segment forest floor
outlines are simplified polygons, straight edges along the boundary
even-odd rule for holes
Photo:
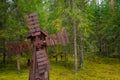
[[[96,57],[86,57],[85,60],[84,68],[79,68],[79,69],[78,73],[74,74],[74,63],[73,59],[69,59],[69,61],[65,63],[65,62],[60,61],[56,62],[53,60],[51,60],[52,70],[50,72],[50,80],[120,80],[120,61],[118,59],[108,58],[103,58],[95,56]],[[21,62],[22,66],[21,64],[21,69],[22,69],[20,74],[17,73],[16,65],[16,61],[13,60],[13,62],[8,62],[10,63],[5,65],[1,64],[0,65],[0,80],[28,80],[29,69],[26,64],[25,62],[26,62],[24,58],[22,58]]]

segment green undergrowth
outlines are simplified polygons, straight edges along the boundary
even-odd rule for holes
[[[57,63],[55,60],[51,60],[52,71],[51,69],[50,74],[50,80],[120,80],[120,61],[118,59],[108,58],[103,58],[95,56],[96,57],[85,57],[85,61],[84,68],[81,68],[79,67],[78,73],[75,74],[74,71],[74,62],[72,58],[69,59],[68,62],[64,62],[59,60]],[[14,60],[11,62],[7,62],[7,64],[6,65],[0,64],[0,80],[28,80],[29,73],[29,69],[26,64],[26,59],[22,58],[21,61],[21,72],[19,75],[17,72],[16,65],[16,61]]]

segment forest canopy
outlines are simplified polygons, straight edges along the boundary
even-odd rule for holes
[[[98,54],[98,55],[119,57],[120,53],[119,49],[120,49],[120,23],[120,17],[119,12],[120,14],[120,7],[119,9],[120,3],[120,1],[118,0],[102,0],[99,2],[96,0],[75,0],[75,7],[76,8],[72,9],[72,4],[71,0],[36,0],[32,1],[24,0],[2,0],[0,3],[0,18],[1,16],[0,23],[0,36],[1,38],[5,38],[7,41],[14,40],[25,40],[25,37],[24,37],[29,31],[27,27],[26,23],[24,19],[24,16],[29,13],[34,12],[38,12],[39,16],[40,27],[42,28],[49,33],[55,33],[59,31],[64,28],[65,29],[71,34],[69,34],[71,41],[71,46],[73,43],[73,28],[72,26],[74,20],[76,22],[77,32],[77,41],[78,45],[82,45],[84,52],[85,53]]]

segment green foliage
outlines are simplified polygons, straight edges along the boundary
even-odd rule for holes
[[[81,48],[83,48],[84,55],[93,55],[95,54],[106,57],[115,57],[120,58],[120,14],[119,16],[120,10],[120,0],[114,0],[114,13],[111,9],[111,6],[109,2],[111,0],[104,0],[99,4],[94,0],[74,0],[75,4],[75,8],[73,10],[72,7],[72,0],[22,0],[4,0],[0,2],[0,38],[3,38],[8,41],[19,40],[26,40],[25,36],[29,31],[25,19],[24,21],[24,16],[27,14],[34,12],[38,12],[39,17],[40,27],[44,29],[46,31],[51,34],[56,33],[62,29],[66,29],[67,30],[69,34],[70,42],[68,46],[64,45],[60,45],[53,47],[55,48],[50,48],[48,52],[49,52],[53,53],[50,51],[54,50],[56,54],[59,54],[62,50],[64,55],[65,53],[69,54],[73,54],[73,37],[74,39],[73,33],[73,29],[72,25],[74,20],[76,22],[77,32],[77,42],[79,47],[80,45],[80,51],[82,50]],[[101,73],[105,72],[103,70],[97,71],[97,69],[89,64],[88,66],[92,67],[95,71],[91,75],[84,72],[83,70],[82,75],[79,71],[74,77],[72,73],[68,74],[65,73],[69,72],[69,70],[66,70],[63,66],[62,69],[66,71],[64,74],[61,72],[57,74],[54,74],[55,70],[54,70],[50,73],[55,75],[57,76],[52,78],[57,79],[63,77],[66,79],[64,75],[69,76],[71,76],[68,80],[71,79],[71,80],[75,78],[77,80],[79,80],[78,75],[79,75],[85,79],[90,80],[91,78],[89,77],[93,77],[93,79],[97,79],[99,75],[99,79],[109,79],[108,77],[110,77],[112,73],[111,71],[109,75],[109,72],[108,72],[104,74]],[[94,65],[97,66],[105,66],[106,70],[109,65],[103,64],[101,63],[105,61],[100,62],[100,65],[98,63],[94,63],[94,59],[92,64],[96,64]],[[61,67],[57,67],[53,63],[53,66],[58,69],[55,71],[59,72]],[[90,74],[91,70],[89,69],[86,69]],[[119,79],[117,75],[114,79]],[[98,73],[96,72],[100,73],[95,75],[95,72]],[[108,76],[106,78],[105,74]],[[96,76],[94,78],[93,75],[94,75]],[[64,49],[61,48],[65,47],[64,48]],[[116,66],[111,66],[114,67]]]
[[[88,23],[88,28],[87,26],[88,32],[87,30],[88,36],[89,37],[85,37],[85,40],[88,40],[84,42],[87,44],[85,46],[87,50],[87,52],[89,52],[99,54],[103,56],[110,56],[115,53],[118,54],[119,54],[119,50],[118,50],[120,42],[119,44],[120,37],[119,39],[120,32],[119,34],[120,30],[119,23],[118,24],[119,20],[118,18],[119,18],[118,12],[119,14],[119,8],[116,6],[120,5],[116,3],[119,1],[115,1],[115,6],[117,7],[114,7],[115,11],[113,12],[112,12],[110,4],[108,4],[109,2],[109,0],[105,0],[100,4],[96,4],[96,2],[92,1],[90,3],[86,8],[87,18],[89,22]],[[113,47],[114,45],[114,49]]]

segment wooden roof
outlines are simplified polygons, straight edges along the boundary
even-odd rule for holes
[[[39,34],[34,35],[31,33],[29,33],[25,36],[28,38],[35,37],[33,36],[40,35],[42,32],[43,35],[48,36],[48,32],[47,34],[44,30],[40,29],[40,31],[36,32],[37,34],[39,32]]]

